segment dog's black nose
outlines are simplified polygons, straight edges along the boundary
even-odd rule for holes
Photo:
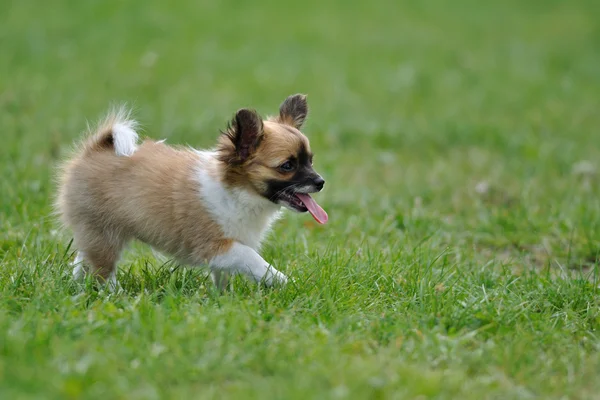
[[[321,177],[320,176],[316,178],[313,181],[317,189],[318,190],[322,190],[323,187],[325,183],[325,180]]]

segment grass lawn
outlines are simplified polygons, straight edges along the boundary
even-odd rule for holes
[[[416,398],[461,399],[600,398],[600,181],[600,4],[597,0],[484,2],[472,0],[278,1],[66,1],[5,0],[0,3],[0,399],[175,399],[208,398],[351,399]],[[285,215],[264,245],[263,255],[296,281],[285,288],[262,290],[237,277],[235,290],[220,296],[201,270],[172,269],[144,246],[136,243],[125,254],[118,273],[125,292],[115,295],[71,283],[69,263],[73,257],[69,232],[60,231],[51,213],[54,168],[89,121],[99,118],[113,102],[131,102],[147,136],[200,147],[213,146],[219,130],[239,107],[252,106],[264,114],[275,113],[282,99],[295,92],[308,93],[311,113],[305,130],[315,152],[315,165],[329,183],[317,199],[330,214],[330,223],[320,227],[307,215]]]

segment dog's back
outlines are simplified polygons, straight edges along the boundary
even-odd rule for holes
[[[75,156],[64,165],[60,179],[59,192],[56,207],[63,223],[73,231],[75,243],[92,263],[97,259],[99,265],[113,265],[124,245],[133,237],[178,257],[180,255],[185,263],[191,255],[195,263],[214,252],[213,247],[218,246],[222,237],[221,231],[199,201],[198,182],[194,177],[195,165],[205,162],[197,152],[170,147],[160,142],[146,141],[138,146],[135,122],[121,118],[127,114],[120,112],[108,117],[92,135],[83,142]]]

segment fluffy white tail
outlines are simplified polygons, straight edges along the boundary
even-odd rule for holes
[[[130,156],[136,151],[137,147],[138,135],[136,131],[137,122],[131,118],[131,113],[126,107],[120,107],[110,112],[105,119],[101,122],[93,135],[85,144],[85,150],[89,152],[94,151],[100,151],[108,149],[112,149],[117,156]]]

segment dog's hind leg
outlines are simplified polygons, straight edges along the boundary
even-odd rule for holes
[[[78,251],[76,255],[75,259],[72,264],[73,266],[72,276],[75,281],[81,281],[84,279],[86,272],[86,268],[84,264],[85,259],[85,255],[82,251]]]
[[[229,285],[230,287],[230,275],[228,272],[221,270],[215,270],[211,271],[211,277],[213,281],[213,282],[218,289],[218,290],[222,292],[226,290]]]
[[[73,274],[74,278],[79,278],[88,273],[97,278],[99,282],[107,284],[109,289],[114,291],[119,288],[116,278],[117,269],[116,265],[123,247],[126,241],[120,235],[101,233],[95,229],[91,230],[80,230],[76,231],[75,240],[77,245],[80,250],[75,260],[76,265]]]

